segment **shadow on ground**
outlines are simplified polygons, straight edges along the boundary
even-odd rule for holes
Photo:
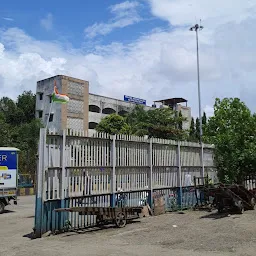
[[[109,224],[107,225],[103,225],[99,227],[99,226],[83,228],[75,230],[71,230],[63,237],[67,237],[81,234],[92,233],[102,230],[119,229],[113,224]],[[128,222],[127,220],[127,225],[138,224],[142,222],[138,220],[129,220]]]
[[[215,220],[224,218],[229,217],[236,218],[240,218],[237,216],[233,216],[235,215],[228,212],[223,213],[213,212],[215,213],[211,213],[200,217],[200,219],[211,219]]]
[[[14,213],[15,213],[15,211],[9,210],[3,210],[5,211],[1,214]]]
[[[103,225],[99,227],[100,226],[89,227],[78,229],[71,230],[64,232],[56,232],[55,235],[66,233],[64,236],[64,237],[68,237],[77,235],[89,233],[93,233],[102,230],[113,229],[117,229],[119,228],[112,224],[108,224],[110,225]],[[34,232],[30,232],[30,233],[23,235],[24,238],[33,239],[35,239],[35,235]],[[127,220],[127,225],[136,224],[142,223],[139,221],[133,220],[129,220],[128,222]],[[50,231],[46,232],[45,236],[49,236],[52,235]],[[44,236],[43,234],[42,238]],[[31,217],[32,219],[32,216]]]
[[[22,236],[25,238],[31,239],[29,240],[35,239],[35,235],[34,232],[31,232]]]

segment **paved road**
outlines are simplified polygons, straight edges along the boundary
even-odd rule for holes
[[[77,256],[82,256],[86,255],[95,256],[118,256],[122,255],[127,256],[147,256],[168,256],[172,255],[179,256],[231,256],[235,255],[242,256],[255,256],[256,248],[256,211],[246,211],[243,215],[223,216],[219,219],[219,215],[202,212],[187,212],[184,214],[168,214],[156,217],[144,218],[139,222],[127,225],[124,229],[109,228],[97,231],[91,231],[76,233],[69,233],[40,239],[32,240],[24,236],[32,231],[33,224],[34,202],[34,197],[21,197],[17,206],[8,206],[9,212],[0,215],[0,256],[58,256],[62,255]]]

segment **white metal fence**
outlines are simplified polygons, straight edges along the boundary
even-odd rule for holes
[[[44,201],[89,195],[113,193],[117,191],[118,188],[124,191],[136,191],[148,189],[156,189],[185,186],[189,186],[187,177],[199,176],[202,174],[201,161],[201,146],[196,143],[157,139],[151,139],[140,137],[119,135],[115,136],[104,134],[94,134],[93,138],[83,132],[73,131],[65,131],[60,134],[54,131],[46,135],[46,131],[42,129],[40,138],[41,152],[39,156],[44,169],[42,195]],[[213,150],[213,146],[209,145],[204,145],[204,161],[205,175],[208,174],[213,180],[217,179],[216,171],[214,167]]]
[[[87,204],[97,206],[110,206],[115,193],[121,189],[127,193],[128,204],[135,206],[145,191],[150,195],[151,203],[153,192],[157,192],[169,196],[179,189],[193,185],[193,176],[202,176],[201,158],[203,150],[204,174],[209,176],[213,182],[217,182],[217,174],[214,165],[213,146],[209,145],[202,146],[197,143],[175,141],[151,138],[119,135],[96,134],[90,135],[80,131],[69,130],[60,132],[52,131],[47,133],[46,129],[41,129],[40,134],[38,169],[37,176],[37,197],[35,225],[40,235],[47,231],[63,227],[65,219],[70,221],[72,227],[79,227],[89,225],[90,217],[84,218],[72,212],[66,217],[56,215],[53,210],[57,207],[69,207]],[[191,196],[193,192],[185,189],[183,194]],[[183,205],[189,199],[183,198]]]

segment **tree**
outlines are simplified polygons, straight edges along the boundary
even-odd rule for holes
[[[237,98],[225,98],[221,100],[217,98],[214,107],[214,116],[209,119],[206,129],[206,134],[207,140],[215,145],[216,149],[215,151],[216,163],[218,170],[219,177],[221,181],[241,183],[246,175],[253,172],[256,173],[255,157],[256,153],[256,118],[251,113],[244,103]]]
[[[207,123],[207,119],[206,114],[204,111],[202,118],[202,125],[206,125]]]
[[[24,117],[24,113],[18,108],[17,107],[16,103],[11,99],[7,97],[4,97],[0,99],[0,111],[4,116],[6,123],[10,124],[11,125],[18,125],[23,122]]]
[[[36,99],[34,94],[30,91],[24,91],[23,94],[19,95],[16,102],[11,99],[7,97],[0,98],[0,146],[5,147],[16,147],[20,149],[19,158],[19,171],[22,173],[26,172],[27,173],[34,174],[36,170],[36,161],[37,147],[39,136],[39,131],[41,124],[39,120],[35,119],[35,105]]]
[[[131,129],[130,128],[130,127],[125,121],[124,117],[121,116],[116,114],[112,114],[108,116],[107,116],[103,119],[101,121],[97,126],[96,129],[98,132],[102,132],[110,134],[129,134]]]
[[[35,115],[36,99],[36,95],[34,94],[30,91],[25,91],[20,95],[18,97],[16,106],[23,112],[24,116],[24,122],[29,122],[35,119]]]
[[[178,127],[181,131],[183,128],[183,117],[181,111],[179,111],[179,118],[178,123]]]
[[[203,135],[204,135],[207,124],[207,117],[205,112],[204,111],[202,118],[202,125]]]
[[[6,123],[6,121],[5,116],[3,112],[0,112],[0,147],[4,147],[8,146],[11,142],[10,125]]]
[[[39,133],[40,129],[42,126],[39,120],[38,119],[34,119],[29,123],[25,123],[17,127],[13,130],[12,137],[12,145],[20,149],[19,158],[19,167],[22,171],[23,172],[33,174],[35,173],[37,167],[36,165],[37,161],[36,157],[39,137]]]
[[[182,117],[174,115],[176,114],[169,108],[156,109],[145,111],[143,106],[138,105],[129,113],[123,118],[115,114],[108,116],[102,120],[99,124],[96,129],[98,131],[104,132],[112,134],[116,133],[117,134],[121,133],[124,134],[132,134],[138,136],[142,136],[147,135],[150,137],[155,137],[167,139],[184,139],[186,135],[185,131],[179,129],[179,124],[185,119]]]
[[[154,137],[166,139],[184,139],[186,135],[185,131],[179,128],[180,124],[185,118],[180,116],[169,108],[158,108],[146,111],[144,109],[142,106],[136,106],[132,112],[128,114],[126,120],[128,124],[132,127],[132,134],[140,136],[147,135],[150,137]]]
[[[138,136],[143,136],[148,134],[148,128],[149,118],[148,113],[143,109],[145,108],[141,105],[136,105],[132,110],[131,112],[126,114],[125,118],[125,122],[130,125],[131,130],[131,134]]]
[[[199,118],[196,118],[195,131],[195,137],[196,141],[200,141],[200,123]]]
[[[195,141],[196,139],[196,135],[195,124],[193,116],[191,119],[190,129],[189,134],[189,138],[191,141]]]

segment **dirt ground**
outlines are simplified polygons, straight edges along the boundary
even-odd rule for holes
[[[142,256],[169,256],[171,255],[178,256],[182,255],[187,256],[227,256],[231,255],[248,256],[256,256],[256,211],[247,211],[242,215],[220,216],[214,213],[186,211],[182,214],[175,213],[167,214],[156,217],[143,218],[136,222],[132,223],[121,229],[109,228],[101,230],[87,231],[76,233],[67,233],[34,240],[30,240],[26,235],[32,231],[34,219],[34,197],[19,197],[18,206],[7,206],[8,211],[0,216],[0,256],[57,256],[61,255],[78,256],[86,255],[93,256],[115,256],[119,255]]]

